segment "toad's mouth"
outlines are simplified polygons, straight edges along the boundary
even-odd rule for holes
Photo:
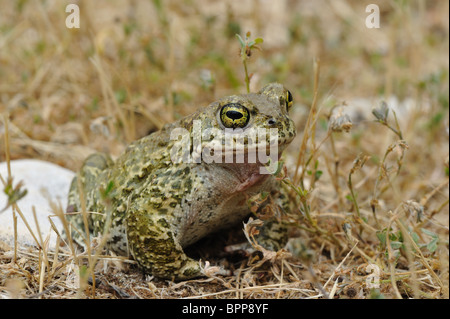
[[[262,175],[273,174],[278,170],[279,162],[283,151],[291,141],[292,139],[283,137],[281,139],[277,134],[275,137],[272,135],[257,139],[257,142],[253,143],[251,139],[227,138],[229,139],[214,139],[210,141],[203,141],[200,148],[194,149],[192,154],[194,161],[198,163],[203,162],[209,164],[222,164],[232,166],[242,164],[252,165],[252,171]]]
[[[170,152],[172,162],[177,163],[187,163],[224,164],[232,166],[236,164],[257,164],[259,173],[266,174],[274,174],[278,167],[278,162],[284,149],[288,146],[295,136],[295,132],[285,131],[281,131],[277,129],[259,129],[257,130],[247,130],[236,132],[230,132],[219,130],[213,130],[214,134],[199,132],[197,134],[181,135],[182,139],[178,139],[174,144]],[[268,165],[271,170],[267,170]]]
[[[213,156],[223,156],[227,157],[236,156],[245,156],[250,158],[253,156],[257,157],[260,156],[280,156],[283,151],[292,140],[293,139],[279,138],[272,138],[262,139],[262,141],[253,142],[250,140],[239,141],[235,139],[229,140],[224,140],[216,139],[203,143],[201,149],[199,148],[197,152],[201,151],[205,154]]]
[[[208,143],[204,145],[203,149],[207,151],[211,151],[212,153],[218,151],[219,156],[221,154],[224,156],[243,156],[251,158],[252,155],[259,156],[274,156],[279,158],[284,150],[291,141],[292,140],[286,140],[277,139],[273,140],[270,140],[270,142],[263,141],[259,143],[248,143],[236,144],[232,145]]]

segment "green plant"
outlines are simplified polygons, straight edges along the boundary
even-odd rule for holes
[[[247,61],[249,60],[252,55],[252,50],[256,49],[261,50],[259,44],[263,44],[263,38],[258,37],[252,40],[250,38],[252,32],[248,31],[245,36],[245,40],[238,34],[235,34],[239,42],[240,46],[240,57],[241,57],[245,72],[245,81],[246,85],[247,93],[250,93],[250,81],[253,75],[248,73]]]

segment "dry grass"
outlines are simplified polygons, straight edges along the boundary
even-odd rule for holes
[[[447,1],[380,1],[381,29],[371,30],[364,28],[365,7],[360,1],[276,1],[276,5],[257,1],[113,1],[77,1],[81,11],[81,28],[70,30],[64,27],[66,1],[0,1],[0,112],[9,116],[9,152],[11,158],[40,158],[77,170],[88,153],[99,151],[118,155],[129,142],[159,128],[164,124],[189,113],[221,96],[245,91],[244,75],[235,34],[252,30],[252,35],[264,37],[263,50],[254,52],[248,66],[252,75],[251,90],[271,81],[283,82],[292,92],[296,103],[292,114],[301,133],[285,154],[285,163],[291,179],[281,176],[293,188],[293,198],[299,202],[297,209],[287,218],[293,223],[289,254],[282,251],[229,260],[209,259],[236,271],[233,276],[217,276],[177,283],[144,277],[132,261],[104,255],[94,240],[92,254],[78,252],[70,245],[54,251],[48,249],[45,236],[35,235],[38,247],[13,247],[0,242],[0,296],[22,298],[374,298],[448,298],[449,267],[448,120],[448,90],[449,22]],[[378,122],[368,109],[362,111],[350,125],[345,109],[332,108],[359,97],[388,99],[392,95],[410,104],[385,118],[380,104],[376,103]],[[377,265],[380,271],[380,289],[369,289],[366,281],[372,273],[368,265]],[[61,215],[61,209],[55,207],[55,214]],[[1,150],[7,148],[2,137]]]

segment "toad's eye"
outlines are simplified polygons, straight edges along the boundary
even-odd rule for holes
[[[227,128],[243,128],[249,123],[250,115],[248,109],[240,104],[236,103],[230,103],[222,107],[220,111],[220,118],[223,125]]]
[[[290,91],[287,90],[286,97],[286,105],[288,111],[292,106],[293,104],[293,97]]]

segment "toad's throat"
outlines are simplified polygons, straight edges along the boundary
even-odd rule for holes
[[[244,180],[241,183],[237,188],[236,190],[237,192],[241,192],[246,191],[254,186],[262,184],[270,175],[268,174],[254,173],[249,176]]]

